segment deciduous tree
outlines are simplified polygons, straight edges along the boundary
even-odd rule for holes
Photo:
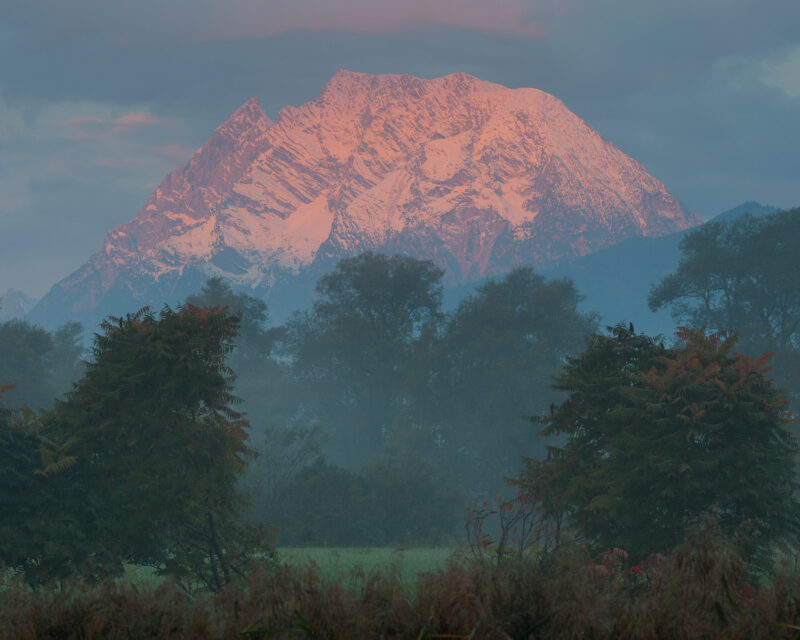
[[[668,276],[652,289],[648,301],[652,310],[670,306],[676,319],[691,326],[719,331],[732,329],[740,334],[740,348],[750,352],[775,351],[775,378],[798,402],[800,395],[800,300],[800,208],[757,218],[748,215],[731,222],[711,222],[687,235],[681,242],[681,261],[676,271]]]
[[[310,312],[296,315],[288,325],[289,347],[294,373],[305,388],[310,417],[316,416],[332,436],[331,444],[337,462],[347,459],[354,465],[373,458],[393,429],[397,418],[405,414],[410,397],[408,387],[410,373],[407,365],[420,337],[441,317],[442,271],[431,263],[407,257],[366,253],[356,257],[340,261],[334,271],[318,280],[316,299]]]
[[[534,499],[541,500],[550,513],[565,512],[570,527],[598,549],[621,546],[639,558],[651,552],[668,550],[679,543],[689,524],[705,514],[713,514],[727,533],[748,522],[755,545],[763,552],[774,542],[796,539],[800,526],[800,506],[795,497],[794,463],[798,447],[786,401],[767,375],[768,353],[754,359],[736,352],[734,334],[711,334],[683,328],[678,334],[681,346],[669,349],[656,340],[619,325],[608,334],[596,334],[583,355],[570,359],[555,387],[569,396],[539,421],[545,424],[544,436],[566,435],[564,446],[550,446],[546,460],[530,460],[518,482]]]
[[[495,491],[503,487],[503,476],[517,474],[521,464],[521,455],[536,456],[543,448],[543,443],[531,432],[526,417],[540,412],[559,396],[551,388],[552,378],[559,372],[567,356],[577,354],[584,348],[586,338],[596,327],[595,317],[577,310],[581,297],[570,280],[549,280],[527,266],[514,270],[501,279],[488,281],[463,300],[450,316],[443,332],[441,372],[432,384],[438,398],[441,423],[449,425],[447,447],[458,454],[459,470],[464,485]]]
[[[229,581],[246,549],[249,535],[237,517],[245,498],[236,485],[250,452],[246,444],[248,422],[234,409],[233,372],[225,363],[238,329],[238,318],[222,310],[187,305],[175,311],[166,307],[156,314],[146,309],[125,318],[110,318],[97,334],[85,375],[48,418],[49,431],[63,441],[72,440],[69,452],[77,461],[62,480],[84,488],[87,502],[96,507],[96,520],[82,523],[85,534],[100,550],[118,561],[153,565],[162,572],[188,579],[198,579],[217,590]]]

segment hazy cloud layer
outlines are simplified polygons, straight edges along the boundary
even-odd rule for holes
[[[57,0],[29,0],[24,2],[12,2],[13,8],[7,15],[7,23],[32,35],[40,44],[56,46],[66,41],[98,35],[109,44],[127,44],[224,41],[235,39],[268,37],[298,29],[321,30],[342,30],[357,33],[386,33],[435,25],[527,36],[541,36],[542,30],[532,18],[535,13],[535,4],[521,0],[327,0],[153,0],[113,5],[103,0],[74,0],[68,3]]]
[[[779,206],[800,205],[800,151],[796,142],[800,135],[800,3],[791,0],[676,0],[669,2],[618,0],[277,0],[148,0],[115,4],[100,0],[11,0],[4,4],[0,30],[0,59],[15,63],[0,65],[0,292],[10,285],[38,295],[88,258],[111,227],[132,218],[164,175],[187,158],[233,110],[252,95],[259,95],[270,117],[285,105],[310,101],[339,68],[375,73],[410,73],[428,78],[461,70],[508,86],[533,86],[554,94],[605,136],[642,163],[700,216],[710,216],[750,198]]]
[[[185,128],[179,119],[158,117],[146,110],[91,102],[52,103],[33,109],[13,108],[0,97],[0,282],[40,295],[58,278],[80,265],[95,250],[105,234],[113,226],[131,218],[163,176],[193,152],[179,143],[164,144],[165,139],[179,139]]]

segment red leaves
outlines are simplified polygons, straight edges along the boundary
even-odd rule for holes
[[[738,360],[733,363],[739,375],[739,380],[730,387],[732,391],[740,389],[752,376],[764,377],[773,368],[766,366],[767,362],[775,355],[775,352],[765,352],[755,359],[749,356],[735,352]]]
[[[647,577],[647,573],[645,568],[640,565],[636,565],[630,568],[630,573],[640,577]]]

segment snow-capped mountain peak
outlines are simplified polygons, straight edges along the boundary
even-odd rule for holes
[[[212,274],[266,295],[299,273],[366,250],[395,251],[432,260],[446,269],[446,282],[453,284],[504,272],[519,264],[541,265],[581,256],[635,235],[659,236],[699,223],[646,169],[600,136],[556,98],[537,89],[510,89],[460,73],[433,79],[339,71],[311,103],[282,109],[273,122],[265,115],[257,98],[251,98],[220,126],[188,162],[168,175],[132,222],[113,229],[90,262],[53,288],[40,306],[44,309],[68,306],[73,312],[108,308],[106,302],[133,297],[127,308],[158,298],[172,299]]]

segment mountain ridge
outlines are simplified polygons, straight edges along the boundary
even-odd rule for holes
[[[430,259],[446,270],[446,283],[452,286],[499,274],[521,264],[540,266],[589,254],[633,235],[660,236],[700,223],[641,165],[600,136],[556,98],[536,89],[510,89],[460,73],[429,80],[407,75],[372,75],[340,70],[323,88],[316,99],[299,107],[287,106],[270,121],[255,97],[244,103],[185,164],[168,174],[133,221],[115,228],[85,265],[53,287],[33,311],[37,319],[59,315],[78,318],[123,312],[138,304],[178,300],[209,276],[220,275],[236,286],[268,298],[329,267],[336,260],[372,249]]]

